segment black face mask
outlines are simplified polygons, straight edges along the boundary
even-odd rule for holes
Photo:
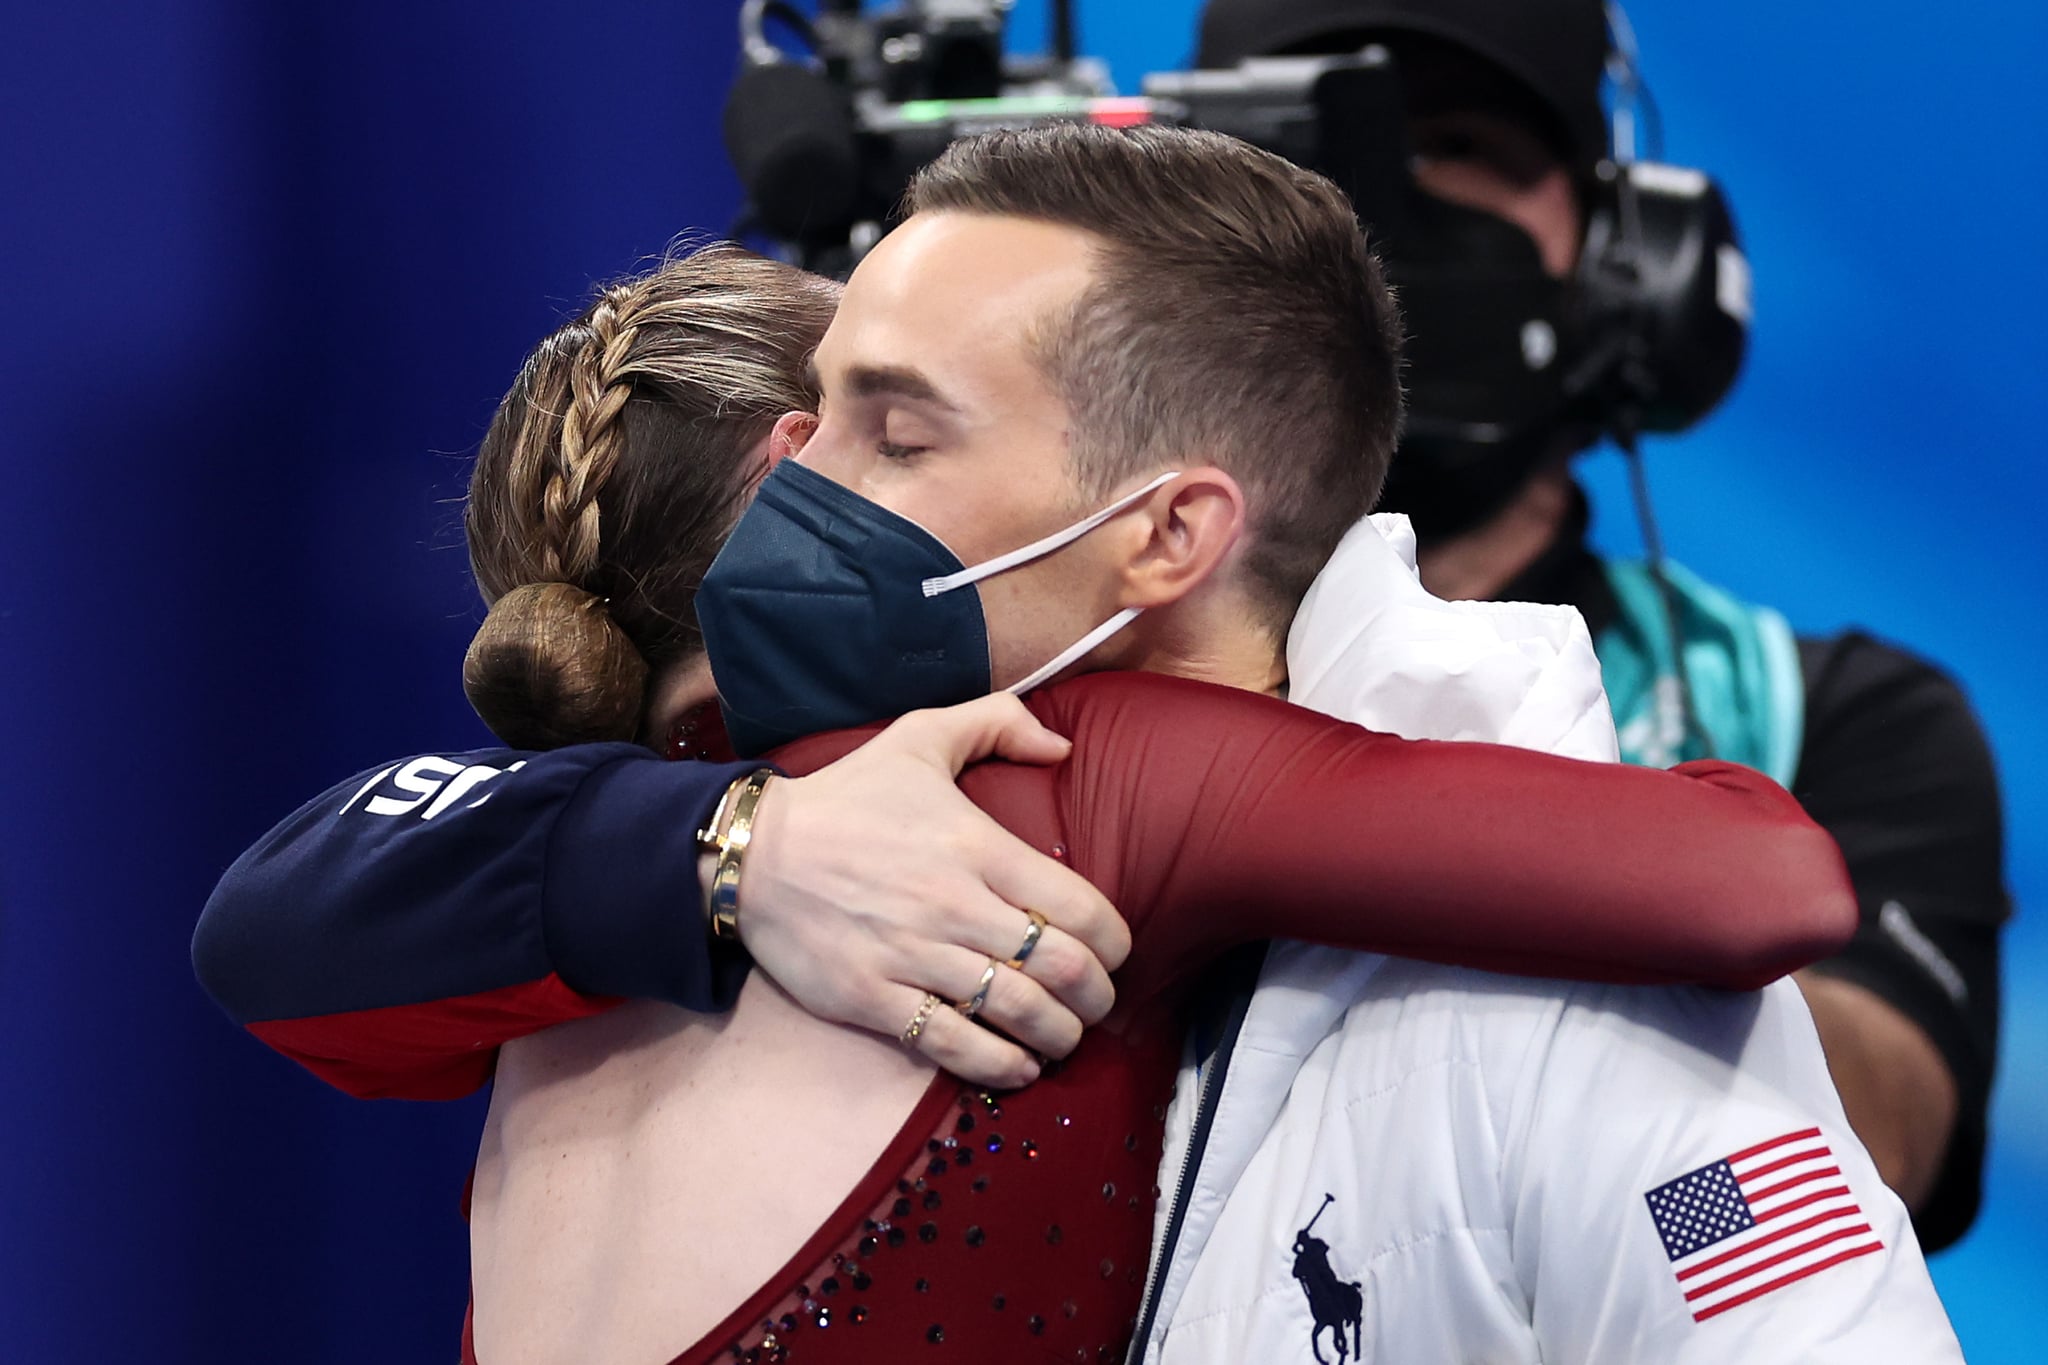
[[[1546,274],[1532,238],[1503,219],[1411,190],[1395,223],[1379,237],[1407,326],[1407,421],[1379,508],[1409,515],[1421,540],[1442,539],[1478,525],[1505,507],[1540,465],[1589,445],[1599,431],[1585,400],[1591,377],[1581,373],[1585,329],[1571,283]]]

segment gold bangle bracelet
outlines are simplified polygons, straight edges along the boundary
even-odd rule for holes
[[[721,796],[705,826],[698,830],[695,837],[700,852],[716,855],[721,852],[728,814],[736,794],[746,779],[742,778],[729,783]]]
[[[710,887],[708,902],[711,932],[716,939],[738,941],[739,887],[746,853],[751,842],[753,822],[761,795],[776,773],[764,767],[735,783],[728,793],[733,796],[730,822],[723,831],[715,834],[717,863]]]

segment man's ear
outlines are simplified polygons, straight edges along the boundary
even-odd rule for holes
[[[1165,606],[1182,599],[1212,577],[1243,538],[1245,527],[1245,497],[1235,478],[1220,468],[1205,466],[1185,470],[1152,494],[1140,507],[1147,517],[1149,537],[1124,568],[1123,606],[1150,608]]]
[[[819,420],[814,414],[798,411],[791,411],[778,418],[771,431],[766,446],[766,468],[771,469],[783,459],[799,454],[819,426]]]

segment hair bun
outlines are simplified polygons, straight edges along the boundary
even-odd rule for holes
[[[518,749],[542,750],[580,743],[637,739],[645,700],[648,665],[600,599],[570,583],[531,583],[509,590],[492,604],[466,655],[463,670],[464,689],[474,710],[504,743]]]

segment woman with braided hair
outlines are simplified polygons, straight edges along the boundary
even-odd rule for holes
[[[693,593],[766,466],[762,449],[777,416],[817,405],[801,366],[831,320],[838,288],[829,281],[726,247],[713,247],[603,290],[578,319],[550,336],[530,355],[483,442],[465,515],[473,571],[490,610],[464,661],[464,688],[479,714],[508,745],[525,750],[610,740],[658,742],[672,757],[727,756],[717,737],[716,708],[700,703],[657,735],[649,732],[650,678],[664,679],[668,695],[705,675]]]
[[[1278,935],[1505,969],[1605,980],[1690,980],[1753,986],[1828,950],[1853,919],[1830,849],[1786,795],[1756,775],[1712,763],[1675,776],[1474,745],[1408,744],[1248,693],[1137,674],[1098,674],[1034,693],[1031,710],[1077,741],[1059,769],[995,763],[968,772],[962,788],[1011,828],[1115,893],[1135,935],[1114,1018],[1035,1085],[1004,1097],[950,1082],[922,1050],[922,1025],[973,1016],[926,996],[900,1043],[814,1018],[758,973],[723,1020],[644,1000],[602,1010],[585,1003],[502,1047],[471,1202],[474,1310],[464,1357],[496,1365],[525,1360],[879,1359],[941,1340],[985,1352],[1119,1353],[1135,1311],[1152,1223],[1162,1110],[1178,1061],[1188,983],[1230,945]],[[533,351],[480,449],[466,518],[472,560],[490,611],[465,660],[464,685],[482,717],[516,749],[630,739],[680,757],[727,754],[693,597],[754,489],[810,424],[771,421],[771,409],[814,410],[806,344],[759,349],[762,338],[817,338],[835,306],[830,283],[717,247],[616,286]],[[806,773],[859,745],[873,729],[807,740],[771,758]],[[1025,972],[1038,929],[1018,916],[1020,953],[987,970],[975,1006]],[[769,818],[776,785],[741,777],[735,792]],[[1274,870],[1245,852],[1265,841],[1305,853]],[[1460,832],[1518,827],[1511,854]],[[1190,767],[1187,735],[1214,741]],[[1575,857],[1596,829],[1601,857]]]

